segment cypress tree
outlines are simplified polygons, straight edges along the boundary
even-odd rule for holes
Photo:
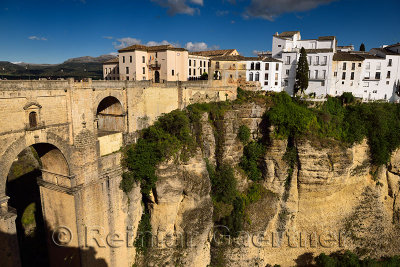
[[[309,67],[307,59],[307,55],[306,50],[302,46],[300,53],[300,57],[298,63],[296,74],[296,81],[294,90],[294,94],[296,94],[299,90],[302,94],[308,88],[309,84]]]
[[[360,46],[360,50],[359,48],[360,51],[365,51],[365,46],[363,42]]]

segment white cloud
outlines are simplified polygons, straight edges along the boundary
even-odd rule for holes
[[[148,46],[152,46],[167,45],[172,44],[173,46],[173,44],[165,40],[164,40],[160,42],[152,41],[150,41],[145,44]]]
[[[109,55],[118,56],[118,53],[116,52],[110,52]]]
[[[141,40],[134,38],[128,37],[123,38],[117,39],[117,42],[113,42],[115,49],[121,49],[126,47],[129,46],[137,44],[141,44]]]
[[[150,0],[155,3],[156,3],[162,7],[167,8],[168,8],[167,12],[169,15],[182,14],[193,15],[197,12],[199,12],[199,8],[194,8],[190,6],[187,4],[187,0]],[[189,0],[190,3],[198,5],[203,6],[204,3],[203,0]]]
[[[197,51],[214,50],[219,48],[219,47],[214,45],[214,46],[209,47],[205,42],[197,42],[195,43],[191,42],[187,42],[185,46],[186,49],[193,52]]]
[[[47,41],[47,38],[43,37],[33,36],[29,36],[28,39],[32,40]]]
[[[267,0],[269,1],[261,0],[252,0],[252,1],[245,14],[245,18],[248,17],[256,17],[272,21],[278,16],[284,13],[299,12],[310,10],[315,8],[321,5],[328,4],[337,0]]]
[[[114,38],[111,36],[103,36],[104,39],[107,39],[112,40]]]

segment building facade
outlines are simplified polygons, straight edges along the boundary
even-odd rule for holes
[[[269,57],[264,58],[245,58],[246,70],[246,81],[253,82],[259,82],[262,90],[267,91],[271,91],[278,92],[282,91],[282,83],[281,85],[282,77],[282,61]]]

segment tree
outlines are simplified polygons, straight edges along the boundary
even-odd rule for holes
[[[359,48],[360,51],[365,51],[365,46],[363,42],[360,46],[360,50]]]
[[[296,94],[299,90],[302,94],[308,88],[309,84],[309,67],[307,59],[307,55],[306,50],[302,46],[300,53],[300,57],[298,63],[296,74],[296,81],[294,90],[294,94]]]

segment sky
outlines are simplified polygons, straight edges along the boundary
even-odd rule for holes
[[[252,57],[255,51],[270,50],[272,45],[272,35],[277,32],[299,30],[303,39],[312,39],[320,36],[335,35],[340,45],[354,44],[357,49],[363,41],[367,49],[400,42],[400,0],[394,0],[205,0],[44,0],[0,0],[0,61],[39,63],[60,63],[70,58],[84,56],[96,56],[115,53],[124,46],[135,44],[153,45],[169,43],[192,51],[216,49],[236,49],[243,55]]]

